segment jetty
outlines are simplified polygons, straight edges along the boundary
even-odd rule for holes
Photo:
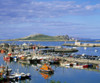
[[[59,53],[57,52],[64,53],[70,53],[79,51],[75,48],[56,48],[52,49],[46,49],[41,51],[48,53],[46,52],[54,52]]]
[[[71,57],[71,58],[66,57],[68,58],[63,57],[65,58],[61,57],[57,57],[60,58],[62,60],[66,60],[70,62],[75,62],[88,64],[100,64],[100,61],[96,60],[83,59],[77,58],[78,59],[74,58]]]
[[[100,47],[100,43],[84,43],[76,41],[74,42],[76,43],[65,43],[61,45],[64,46],[68,46],[81,47]]]
[[[46,55],[44,56],[50,58],[50,59],[54,59],[57,58],[61,60],[62,61],[67,60],[65,61],[74,62],[82,63],[89,64],[100,64],[100,61],[99,60],[95,60],[85,59],[78,58],[68,57],[54,56],[53,57],[49,55]],[[39,57],[43,56],[45,55],[40,55],[42,56]]]
[[[44,55],[37,55],[33,57],[37,57],[38,58],[39,57],[43,59],[43,56],[48,62],[48,60],[52,60],[59,59],[61,63],[62,62],[64,61],[73,62],[81,63],[88,64],[100,64],[100,60],[95,60],[87,59],[79,58],[69,57],[65,56],[67,57],[58,56]],[[21,63],[28,63],[29,64],[27,61],[18,61]]]

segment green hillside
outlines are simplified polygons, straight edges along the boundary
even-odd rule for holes
[[[38,35],[32,35],[22,38],[16,40],[28,40],[41,41],[63,41],[65,39],[62,37],[55,36],[51,36],[40,34],[36,34]]]

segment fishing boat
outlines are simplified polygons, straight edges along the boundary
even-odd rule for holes
[[[4,55],[3,60],[6,61],[10,62],[12,60],[9,56],[5,56]]]
[[[82,64],[84,65],[77,65],[73,66],[73,68],[84,69],[84,68],[88,68],[88,65],[86,64]]]
[[[75,65],[77,66],[73,66],[73,68],[79,69],[83,69],[83,66],[81,65]]]
[[[18,57],[16,55],[11,57],[10,58],[10,59],[16,62],[18,61]]]
[[[13,54],[10,52],[8,52],[8,56],[11,56]]]
[[[50,65],[55,64],[60,64],[60,59],[55,59],[57,58],[54,59],[49,61]]]
[[[2,76],[4,72],[5,66],[1,65],[0,68],[0,76]]]
[[[0,83],[5,82],[7,81],[7,77],[11,72],[12,71],[9,67],[8,69],[8,65],[6,68],[4,65],[1,65],[0,68]]]
[[[6,56],[4,56],[3,59],[5,61],[10,61],[10,57]]]
[[[49,65],[45,64],[40,68],[40,72],[49,73],[50,74],[54,73],[54,71]]]
[[[30,59],[29,60],[31,64],[34,64],[41,63],[41,61],[40,57],[34,56]]]
[[[31,79],[31,77],[30,73],[24,74],[26,73],[17,73],[19,72],[12,74],[8,76],[9,79],[12,80],[10,79],[20,80]]]
[[[63,62],[59,64],[63,67],[67,67],[65,66],[70,67],[72,64],[68,62],[67,62]]]
[[[1,52],[1,54],[5,53],[5,50],[2,49]]]
[[[31,59],[29,60],[31,64],[35,64],[40,63],[41,60],[36,58],[35,59]]]

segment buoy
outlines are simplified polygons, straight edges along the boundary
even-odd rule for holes
[[[88,49],[86,48],[88,47],[84,47],[84,50]]]
[[[95,49],[95,52],[99,51]]]

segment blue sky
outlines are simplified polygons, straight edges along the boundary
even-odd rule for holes
[[[68,34],[69,36],[85,38],[100,39],[100,1],[98,0],[0,0],[0,39],[8,39],[19,38],[27,36],[32,34],[36,34],[38,33],[55,36],[56,35],[63,35]]]

